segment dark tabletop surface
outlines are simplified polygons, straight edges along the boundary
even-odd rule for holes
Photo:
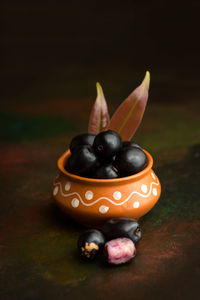
[[[200,265],[200,130],[199,46],[196,42],[194,29],[198,6],[197,1],[192,1],[188,9],[182,1],[181,9],[174,3],[174,9],[164,1],[164,5],[161,9],[158,1],[153,1],[151,6],[145,2],[128,1],[124,9],[116,1],[116,6],[108,5],[106,10],[90,1],[87,8],[78,1],[79,9],[75,10],[75,3],[71,12],[66,3],[55,7],[51,0],[47,11],[45,5],[21,1],[18,5],[5,3],[1,13],[4,23],[3,38],[1,42],[4,48],[4,57],[0,74],[2,84],[0,161],[0,188],[1,192],[0,205],[0,298],[4,300],[17,299],[155,299],[199,299]],[[106,266],[101,258],[91,263],[81,261],[76,250],[77,237],[86,229],[69,219],[55,204],[50,193],[52,182],[58,172],[56,164],[58,158],[67,148],[72,137],[79,133],[87,131],[88,119],[92,105],[96,97],[95,84],[97,80],[102,84],[111,115],[117,107],[142,80],[147,68],[151,73],[151,85],[149,99],[142,123],[133,139],[150,152],[154,159],[154,169],[161,183],[162,193],[158,202],[152,210],[139,221],[144,235],[137,247],[137,255],[131,263],[118,267]],[[190,21],[189,29],[183,19],[187,11]],[[69,26],[76,15],[77,21],[73,28]],[[155,8],[162,10],[162,17],[157,16]],[[138,32],[135,28],[139,21],[143,21]],[[122,19],[121,27],[118,22],[122,15],[127,16]],[[116,27],[115,31],[110,19],[110,15]],[[93,29],[89,23],[88,18],[94,25]],[[177,13],[179,18],[176,24]],[[160,34],[161,30],[165,37]]]

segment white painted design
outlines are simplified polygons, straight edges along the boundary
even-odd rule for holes
[[[74,208],[77,208],[79,205],[79,200],[76,198],[74,198],[71,203]]]
[[[156,196],[157,196],[157,189],[155,188],[153,188],[153,195]]]
[[[148,198],[151,195],[152,191],[152,187],[153,185],[157,185],[158,187],[159,183],[157,182],[151,182],[149,192],[146,194],[142,194],[136,191],[131,192],[129,196],[123,201],[119,203],[120,202],[116,202],[109,198],[104,196],[100,197],[97,199],[93,201],[88,203],[89,202],[84,202],[82,198],[79,193],[75,192],[74,192],[67,194],[63,193],[62,186],[60,182],[56,182],[58,183],[54,183],[54,185],[60,186],[60,192],[63,197],[65,197],[76,196],[79,200],[84,206],[88,206],[88,207],[93,205],[97,203],[102,200],[105,200],[109,202],[114,205],[119,206],[120,206],[129,201],[130,198],[135,194],[136,194],[144,198]]]
[[[154,180],[156,179],[156,178],[153,172],[152,171],[151,175]]]
[[[142,184],[141,189],[143,193],[147,193],[148,189],[146,184]]]
[[[103,205],[99,207],[99,212],[103,214],[107,213],[109,209],[110,208],[104,205]]]
[[[117,191],[116,190],[113,194],[113,198],[116,200],[120,200],[122,196],[121,192]]]
[[[56,186],[55,187],[53,191],[53,195],[56,196],[58,192],[59,188],[60,187]]]
[[[69,191],[71,187],[71,183],[69,182],[68,181],[65,185],[65,191]]]
[[[92,200],[93,198],[93,192],[91,191],[86,191],[85,196],[86,199],[88,200]]]
[[[140,205],[141,204],[137,201],[136,200],[133,204],[134,209],[135,208],[138,208]]]

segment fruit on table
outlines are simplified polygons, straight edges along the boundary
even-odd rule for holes
[[[78,248],[79,254],[80,252],[81,257],[87,260],[92,260],[100,253],[101,253],[105,244],[105,238],[103,234],[98,230],[94,229],[90,229],[81,234],[78,240],[77,246]]]
[[[116,168],[111,164],[107,163],[107,164],[100,165],[96,170],[94,170],[93,174],[93,178],[102,179],[109,179],[116,178],[118,177],[118,173]]]
[[[136,249],[134,244],[133,241],[127,238],[116,238],[118,239],[111,240],[106,243],[104,249],[104,254],[108,263],[115,265],[117,265],[125,263],[130,261],[136,254]]]
[[[122,145],[121,137],[115,132],[111,130],[106,130],[108,131],[103,131],[101,132],[95,137],[93,147],[98,156],[105,158],[111,157],[115,155],[120,149]]]
[[[131,239],[135,244],[138,243],[142,236],[142,234],[139,223],[135,220],[130,218],[124,218],[120,217],[122,218],[112,218],[105,222],[102,228],[102,231],[107,241],[122,237],[125,237]]]
[[[126,148],[122,148],[117,154],[115,160],[115,165],[119,172],[120,176],[128,176],[139,172],[143,170],[147,164],[147,157],[143,150],[135,147],[124,147]]]
[[[138,222],[133,219],[129,218],[112,218],[105,222],[101,230],[92,229],[88,230],[81,234],[79,238],[77,243],[79,254],[86,260],[90,261],[94,259],[99,254],[103,252],[105,258],[107,262],[111,264],[118,265],[128,262],[136,255],[136,249],[135,245],[141,238],[141,231]]]
[[[136,144],[135,142],[129,141],[123,141],[122,146],[123,148],[128,147],[135,147],[141,149],[142,149],[140,145]]]
[[[83,133],[84,134],[80,134],[76,136],[72,139],[69,147],[71,152],[72,153],[76,148],[80,146],[87,145],[92,146],[96,135],[95,134]]]
[[[89,171],[89,169],[93,167],[96,163],[97,162],[97,158],[91,147],[89,146],[83,145],[85,146],[80,146],[73,151],[67,162],[66,168],[69,172],[77,175],[81,175]]]

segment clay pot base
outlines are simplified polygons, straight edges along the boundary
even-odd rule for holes
[[[67,160],[70,154],[69,150],[62,155],[58,161],[58,166],[60,173],[58,177],[54,180],[52,187],[52,195],[59,207],[67,214],[81,224],[88,227],[98,227],[109,218],[116,217],[126,217],[133,218],[137,220],[149,211],[159,199],[161,192],[161,186],[159,181],[153,170],[152,171],[153,160],[150,154],[144,150],[148,158],[148,163],[145,169],[137,174],[126,177],[114,179],[93,179],[85,178],[71,174],[64,169]]]

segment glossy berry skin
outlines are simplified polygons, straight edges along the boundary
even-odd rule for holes
[[[115,165],[119,172],[120,176],[128,176],[137,173],[141,171],[146,167],[147,163],[147,157],[143,150],[135,147],[127,147],[123,148],[122,148],[116,156],[115,163]]]
[[[93,173],[93,178],[100,179],[109,179],[118,178],[118,174],[116,168],[111,164],[102,164],[104,165],[100,165]]]
[[[80,134],[76,136],[72,139],[69,147],[71,152],[72,153],[76,148],[80,146],[87,145],[92,146],[96,135],[95,134],[83,133],[84,134]]]
[[[123,141],[122,146],[123,148],[128,147],[135,147],[141,149],[142,149],[141,146],[131,141]]]
[[[108,158],[109,158],[115,155],[120,149],[122,145],[121,137],[115,132],[111,130],[106,130],[108,131],[103,131],[101,132],[95,137],[93,146],[95,151],[99,157]]]
[[[98,168],[102,165],[100,161],[99,160],[98,158],[96,162],[88,171],[87,171],[82,174],[83,177],[90,178],[95,178],[95,173],[97,169]]]
[[[110,219],[103,225],[102,230],[103,233],[106,238],[107,241],[112,240],[118,238],[125,237],[132,240],[134,244],[138,243],[142,236],[141,230],[139,224],[136,220],[129,218],[114,218]]]
[[[105,242],[105,238],[103,234],[99,230],[91,229],[86,231],[79,237],[77,245],[79,253],[83,259],[88,260],[92,260],[100,253],[101,253],[104,247]]]
[[[74,174],[82,176],[85,172],[87,172],[96,164],[97,160],[97,158],[95,154],[90,146],[81,146],[77,148],[76,148],[73,152],[68,159],[66,166],[66,170],[71,173]]]

